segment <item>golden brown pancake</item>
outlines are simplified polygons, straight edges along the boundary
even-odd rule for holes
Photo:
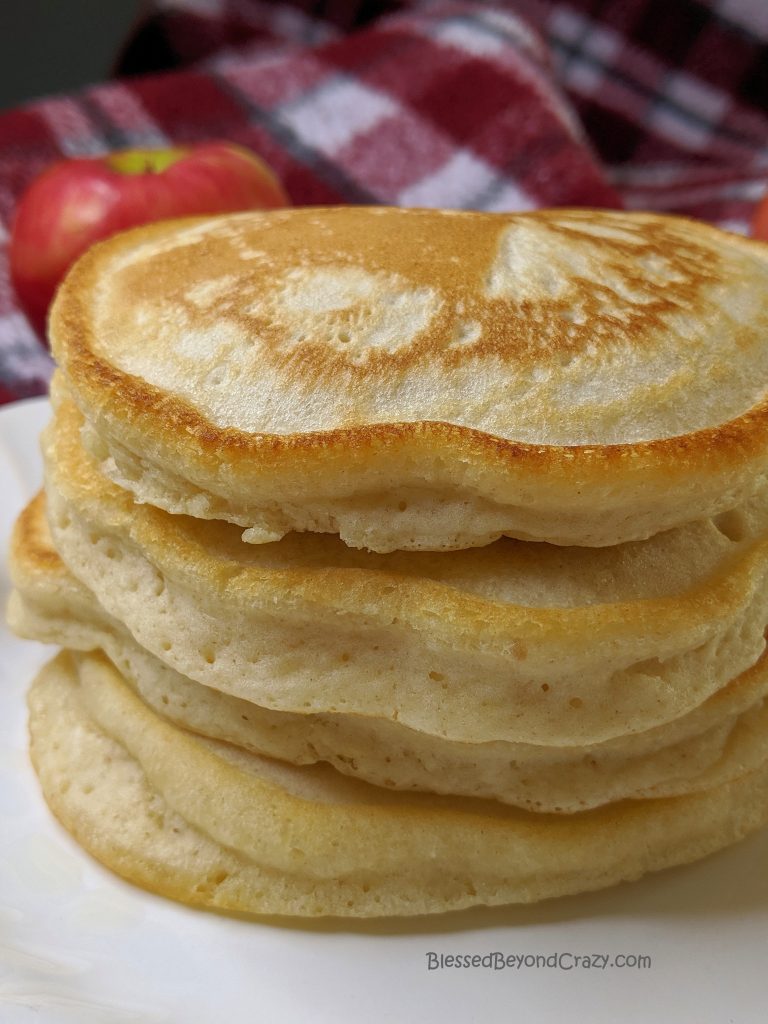
[[[763,484],[768,466],[768,248],[693,221],[648,214],[575,209],[504,214],[339,207],[250,213],[141,227],[96,246],[78,264],[59,291],[50,322],[51,344],[88,426],[84,438],[107,474],[142,500],[174,512],[238,523],[249,542],[272,542],[292,530],[338,533],[347,544],[384,552],[396,549],[455,549],[486,544],[503,534],[560,544],[613,545],[734,509]]]
[[[130,685],[155,712],[186,729],[294,764],[328,763],[343,773],[386,788],[483,797],[546,813],[570,813],[622,799],[680,795],[703,790],[730,781],[763,763],[768,754],[768,655],[693,711],[665,725],[598,744],[578,747],[549,747],[520,742],[460,743],[417,732],[398,722],[345,714],[302,714],[273,711],[187,679],[139,646],[125,629],[99,606],[92,594],[69,573],[52,548],[40,495],[23,513],[14,532],[9,565],[15,588],[8,606],[8,623],[18,635],[80,651],[103,650]]]
[[[103,478],[78,441],[79,416],[71,403],[62,402],[44,438],[49,517],[54,544],[72,573],[95,594],[101,606],[128,629],[142,646],[185,677],[276,711],[355,714],[402,724],[435,737],[470,743],[498,740],[556,746],[588,745],[662,725],[690,712],[756,662],[764,650],[768,608],[768,504],[757,500],[743,507],[728,534],[711,519],[613,549],[565,548],[505,540],[484,548],[448,553],[406,552],[378,555],[350,549],[332,535],[292,534],[272,545],[243,545],[236,528],[134,504],[129,494]]]
[[[531,814],[489,802],[390,792],[351,780],[321,766],[294,768],[192,735],[163,721],[132,694],[107,660],[91,655],[72,657],[65,651],[41,671],[29,694],[31,754],[47,802],[60,821],[86,849],[115,872],[144,887],[185,902],[259,914],[368,917],[433,913],[470,906],[525,902],[601,888],[651,871],[701,858],[744,837],[768,819],[768,765],[703,793],[682,797],[615,804],[568,817]]]

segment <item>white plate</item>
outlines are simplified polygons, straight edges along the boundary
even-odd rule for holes
[[[26,756],[24,692],[47,649],[12,638],[4,628],[0,638],[0,967],[0,1021],[4,1024],[93,1024],[255,1022],[313,1024],[497,1022],[663,1024],[750,1024],[765,1021],[768,932],[768,832],[699,864],[663,873],[601,893],[553,901],[531,908],[480,910],[406,922],[291,924],[250,920],[189,909],[135,889],[92,862],[48,815]],[[0,524],[5,542],[12,520],[41,479],[36,437],[48,413],[45,400],[33,400],[0,411]],[[428,968],[429,954],[539,957],[539,966]],[[650,957],[650,967],[610,966],[618,956]],[[587,967],[575,957],[607,956]],[[3,601],[9,585],[3,568]]]

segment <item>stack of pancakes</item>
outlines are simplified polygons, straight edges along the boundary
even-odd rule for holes
[[[89,851],[127,879],[181,900],[258,913],[356,915],[411,914],[535,899],[593,889],[707,855],[768,821],[768,402],[768,248],[694,223],[648,215],[572,210],[514,215],[338,208],[237,215],[143,227],[102,244],[81,260],[58,293],[50,336],[60,366],[52,390],[54,418],[44,434],[45,492],[20,517],[13,541],[10,621],[16,632],[66,648],[37,678],[30,694],[32,757],[50,808]]]

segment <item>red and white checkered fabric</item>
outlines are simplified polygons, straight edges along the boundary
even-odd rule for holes
[[[53,159],[123,148],[225,138],[254,148],[276,169],[295,204],[372,203],[506,210],[563,205],[640,208],[684,213],[744,232],[768,173],[768,0],[511,0],[503,4],[447,0],[265,3],[254,0],[161,0],[137,29],[120,57],[118,79],[71,96],[49,98],[0,115],[0,401],[43,391],[51,363],[16,306],[8,278],[5,248],[15,200],[28,181]]]

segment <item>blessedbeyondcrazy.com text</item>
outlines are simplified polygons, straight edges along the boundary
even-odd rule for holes
[[[652,968],[652,958],[649,954],[629,953],[576,953],[568,951],[547,953],[505,953],[497,950],[483,954],[446,953],[426,952],[427,970],[478,969],[499,971],[504,970],[551,969],[563,971],[584,970],[633,969],[644,970]]]

